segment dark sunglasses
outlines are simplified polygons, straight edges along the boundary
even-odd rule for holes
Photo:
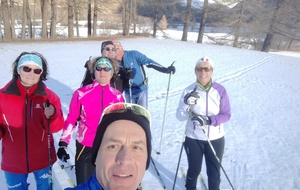
[[[32,71],[32,69],[34,73],[37,74],[37,75],[42,73],[42,69],[33,69],[27,66],[23,66],[23,71],[28,73]]]
[[[103,111],[102,118],[105,115],[115,113],[119,113],[130,112],[136,115],[144,116],[146,118],[150,121],[150,113],[143,107],[137,104],[127,103],[123,103],[119,102],[121,103],[116,103],[109,106]]]
[[[103,71],[107,72],[111,71],[111,68],[109,67],[103,67],[98,66],[97,65],[96,70],[99,71],[105,70]]]
[[[199,73],[200,72],[204,70],[205,72],[209,72],[214,69],[211,67],[196,67],[196,69]]]
[[[116,48],[111,48],[107,47],[103,49],[107,51],[111,51],[115,52],[116,50]]]

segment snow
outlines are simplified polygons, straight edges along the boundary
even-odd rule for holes
[[[300,89],[300,54],[291,52],[266,53],[239,49],[230,47],[196,43],[191,40],[184,42],[170,39],[136,38],[119,38],[126,50],[136,49],[165,66],[169,66],[175,60],[176,74],[172,75],[168,97],[164,126],[162,126],[169,76],[151,69],[146,69],[149,80],[149,110],[152,115],[153,151],[152,156],[168,189],[172,189],[173,183],[184,135],[185,122],[180,122],[174,117],[181,93],[185,87],[195,81],[193,70],[196,61],[203,56],[209,56],[215,63],[213,79],[227,88],[231,104],[232,112],[231,120],[225,124],[225,151],[222,165],[236,190],[279,190],[286,189],[293,190],[300,189],[300,153],[299,128],[300,103],[299,99]],[[65,118],[73,91],[79,87],[84,73],[83,65],[90,55],[99,55],[101,41],[94,40],[89,41],[0,43],[0,62],[2,70],[0,86],[4,86],[12,77],[12,63],[22,51],[38,51],[48,59],[50,75],[45,84],[60,96]],[[53,166],[53,181],[55,190],[59,190],[69,186],[68,178],[75,181],[74,169],[67,168],[62,171],[59,160]],[[143,179],[143,190],[158,190],[162,188],[152,167],[150,167]],[[181,174],[179,169],[176,187],[177,190],[185,189]],[[231,189],[229,184],[223,172],[222,172],[221,190]],[[75,140],[69,147],[69,152],[71,156],[71,164],[74,164],[75,144]],[[184,151],[181,158],[180,167],[187,169],[187,159]],[[5,178],[2,170],[0,170],[0,189],[5,189]],[[29,175],[30,190],[35,190],[35,182],[32,174]],[[57,146],[61,131],[54,135]],[[203,178],[207,180],[205,166],[203,166]],[[157,155],[155,151],[160,151],[161,155]],[[197,189],[201,189],[199,181]]]

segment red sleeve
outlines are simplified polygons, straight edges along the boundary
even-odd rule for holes
[[[48,97],[50,104],[52,104],[55,108],[55,113],[50,118],[50,129],[51,133],[54,133],[59,131],[63,128],[64,124],[63,112],[62,111],[60,99],[55,93],[49,90]]]

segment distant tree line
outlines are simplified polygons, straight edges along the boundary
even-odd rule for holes
[[[300,40],[300,0],[214,0],[214,4],[206,0],[111,0],[109,1],[105,0],[1,0],[0,10],[0,34],[2,41],[9,41],[21,39],[51,39],[80,37],[80,22],[86,21],[85,25],[89,37],[95,37],[110,34],[109,30],[115,29],[119,30],[121,35],[125,36],[132,35],[151,35],[155,38],[158,30],[162,31],[168,28],[176,28],[183,31],[181,41],[187,41],[188,37],[188,32],[197,30],[198,34],[197,43],[202,43],[205,38],[211,40],[217,44],[228,45],[235,47],[260,50],[266,52],[271,49],[292,49],[297,48]],[[216,37],[213,33],[223,34]],[[62,32],[66,28],[68,29],[66,34]],[[103,32],[97,33],[99,29]]]

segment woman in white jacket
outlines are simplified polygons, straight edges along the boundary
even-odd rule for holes
[[[197,79],[197,81],[186,87],[182,94],[177,111],[176,116],[178,120],[183,121],[188,119],[189,120],[186,131],[186,136],[184,146],[187,155],[188,163],[188,168],[186,180],[186,190],[196,190],[197,178],[201,171],[203,157],[205,157],[206,167],[207,168],[208,184],[209,190],[219,190],[220,182],[220,164],[210,147],[207,138],[208,138],[212,145],[220,162],[221,162],[223,155],[225,143],[224,134],[224,128],[223,123],[227,122],[230,119],[231,115],[229,100],[226,90],[222,85],[212,81],[212,76],[214,68],[213,62],[209,58],[205,57],[197,61],[194,71]]]

